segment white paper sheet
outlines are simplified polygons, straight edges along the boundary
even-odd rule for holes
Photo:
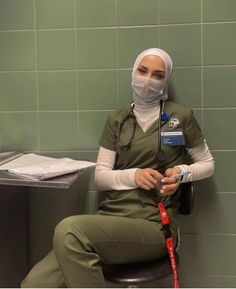
[[[62,175],[78,171],[82,171],[87,168],[94,167],[97,163],[86,161],[75,160],[68,158],[60,158],[60,159],[43,156],[32,153],[28,154],[25,154],[11,161],[0,166],[0,170],[7,170],[12,173],[22,175],[33,179],[40,180]]]

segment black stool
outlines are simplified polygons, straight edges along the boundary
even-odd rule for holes
[[[173,275],[172,269],[170,264],[169,255],[163,257],[153,261],[147,262],[134,263],[122,264],[103,264],[102,266],[105,279],[113,283],[120,284],[126,287],[137,287],[138,284],[160,280]],[[193,209],[194,199],[194,189],[193,185],[190,181],[189,183],[181,183],[181,189],[180,202],[179,213],[185,215],[189,215]],[[175,253],[177,266],[179,263],[179,257],[176,251]]]
[[[119,264],[103,264],[103,271],[105,279],[113,283],[117,283],[122,285],[125,287],[137,287],[137,284],[151,282],[156,280],[160,280],[164,278],[172,275],[172,271],[170,263],[169,256],[167,255],[159,259],[148,262],[139,263]],[[178,254],[176,252],[176,262],[178,265],[179,258]]]

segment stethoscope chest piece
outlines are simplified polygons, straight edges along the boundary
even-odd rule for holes
[[[164,161],[165,159],[165,154],[163,150],[158,150],[157,155],[157,159],[160,161]]]

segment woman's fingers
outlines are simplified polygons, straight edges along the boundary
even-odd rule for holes
[[[165,177],[156,170],[154,170],[150,168],[146,168],[144,169],[138,169],[135,174],[135,181],[138,186],[146,190],[149,190],[159,186],[161,188],[160,192],[164,194],[170,195],[174,193],[178,188],[180,184],[180,179],[178,178],[172,178],[171,176],[175,174],[179,173],[179,168],[171,168],[167,169],[165,173]]]
[[[178,189],[179,185],[179,182],[172,184],[170,184],[166,185],[166,184],[162,186],[161,190],[160,192],[164,194],[171,194],[176,193],[174,192]]]
[[[156,187],[160,182],[161,178],[163,178],[163,176],[158,172],[152,169],[148,168],[144,169],[138,169],[135,174],[135,181],[138,186],[146,190],[149,190]]]
[[[181,172],[179,168],[175,167],[174,168],[170,168],[165,171],[165,177],[161,180],[162,186],[161,190],[159,191],[162,193],[168,195],[174,194],[178,188],[180,184],[180,180],[179,178],[171,177],[173,175],[177,174]]]
[[[180,184],[180,180],[176,178],[164,178],[162,182],[162,186],[160,192],[166,194],[171,194],[175,193],[178,188]]]

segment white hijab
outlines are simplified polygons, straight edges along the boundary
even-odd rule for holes
[[[165,78],[166,86],[161,97],[164,101],[168,99],[168,82],[171,76],[173,65],[171,58],[166,52],[161,49],[157,48],[152,48],[150,49],[144,50],[143,52],[138,55],[134,64],[132,72],[132,78],[134,75],[135,71],[136,71],[139,64],[144,57],[150,55],[154,55],[159,57],[164,61],[165,67]],[[154,122],[158,120],[160,112],[160,106],[155,105],[151,107],[146,107],[142,105],[135,104],[134,113],[140,126],[144,132],[146,132]]]
[[[165,66],[165,79],[164,79],[167,85],[163,92],[163,94],[161,98],[163,100],[167,100],[168,98],[168,82],[171,76],[173,65],[171,58],[168,53],[167,53],[163,50],[159,48],[151,48],[146,50],[145,50],[139,54],[135,61],[132,72],[132,78],[134,75],[135,71],[136,71],[138,66],[142,59],[146,56],[152,55],[160,57],[164,62]]]

